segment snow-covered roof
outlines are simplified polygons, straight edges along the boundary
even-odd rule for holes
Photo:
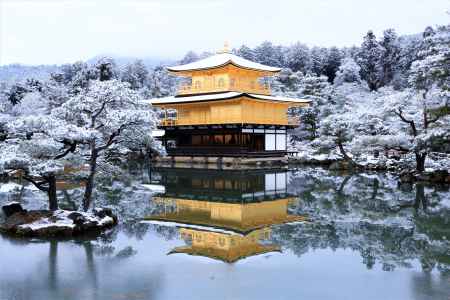
[[[156,98],[145,101],[153,105],[157,105],[179,103],[195,102],[208,101],[212,101],[230,99],[244,96],[250,98],[264,100],[282,102],[297,103],[301,103],[308,104],[312,100],[283,97],[277,96],[272,96],[239,92],[226,92],[222,93],[190,96],[176,97],[170,96],[172,97]]]
[[[200,70],[215,68],[227,65],[228,64],[232,64],[237,66],[243,68],[261,71],[274,72],[278,72],[281,70],[280,68],[268,66],[251,61],[235,55],[230,53],[219,53],[212,56],[190,63],[182,65],[170,67],[166,68],[170,71],[175,72],[185,71]]]

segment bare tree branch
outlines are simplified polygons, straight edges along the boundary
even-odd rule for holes
[[[394,111],[394,115],[395,114],[404,122],[410,125],[411,128],[413,132],[414,137],[415,136],[417,136],[417,130],[414,121],[406,119],[403,115],[403,113],[401,109],[398,109],[398,111]]]
[[[32,177],[25,175],[22,178],[27,181],[31,183],[36,186],[39,190],[46,192],[50,191],[49,190],[48,188],[42,186],[48,182],[41,182],[35,181]]]

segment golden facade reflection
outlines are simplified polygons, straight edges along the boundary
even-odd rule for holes
[[[295,198],[289,198],[251,203],[229,203],[184,199],[165,197],[155,197],[153,201],[161,205],[163,212],[146,219],[150,220],[172,222],[183,224],[199,225],[209,227],[225,229],[244,234],[254,230],[279,224],[302,221],[306,221],[304,216],[288,215],[288,206],[291,201],[295,201]]]
[[[245,235],[227,233],[204,231],[186,228],[180,228],[180,234],[182,238],[189,245],[174,248],[169,254],[180,253],[202,256],[220,260],[228,263],[232,263],[244,258],[255,255],[273,252],[279,252],[282,250],[279,246],[271,244],[264,244],[264,242],[270,239],[271,229],[269,228],[257,229]]]
[[[307,221],[306,217],[289,214],[289,206],[299,201],[287,192],[287,170],[223,171],[211,170],[203,171],[190,169],[185,171],[165,169],[158,172],[158,182],[164,186],[164,195],[153,197],[153,201],[158,207],[158,213],[145,218],[146,222],[178,227],[180,236],[187,245],[173,248],[168,254],[181,253],[212,258],[231,263],[250,256],[276,251],[281,252],[281,248],[271,242],[271,226],[282,224]]]

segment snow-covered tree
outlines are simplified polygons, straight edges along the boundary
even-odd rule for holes
[[[122,81],[127,82],[129,83],[131,88],[135,90],[137,90],[143,88],[147,80],[147,78],[149,74],[149,72],[144,64],[142,60],[136,60],[136,61],[130,64],[126,65],[122,73]]]
[[[77,145],[77,150],[88,160],[89,170],[86,182],[86,188],[83,200],[83,207],[86,211],[90,206],[95,176],[99,163],[105,168],[110,166],[106,153],[114,149],[118,150],[131,147],[130,143],[134,143],[136,149],[144,145],[150,148],[154,147],[154,142],[150,135],[151,131],[156,125],[157,117],[149,105],[143,103],[137,93],[130,89],[128,84],[115,80],[107,81],[93,81],[88,88],[70,99],[61,106],[52,111],[52,116],[66,122],[66,139]]]
[[[186,64],[199,60],[199,58],[198,54],[193,51],[189,51],[179,62],[179,64]]]
[[[40,81],[32,79],[28,79],[23,83],[19,82],[12,85],[9,91],[4,92],[6,97],[11,104],[16,105],[21,102],[27,93],[32,92],[41,92],[43,87],[43,85]]]
[[[358,149],[358,143],[362,137],[373,136],[379,136],[386,133],[386,128],[388,125],[383,124],[383,108],[384,100],[382,96],[389,95],[392,91],[371,92],[363,85],[356,83],[344,83],[337,87],[335,91],[337,95],[332,107],[330,109],[330,114],[321,121],[321,135],[332,139],[340,153],[345,159],[354,163],[353,155],[366,154],[372,150],[378,150],[367,145]]]
[[[281,94],[292,97],[297,97],[309,99],[313,102],[309,108],[299,108],[291,109],[290,114],[299,116],[300,120],[299,127],[292,132],[292,136],[296,139],[312,139],[316,138],[320,119],[329,113],[328,106],[333,100],[333,89],[325,76],[315,76],[310,74],[304,75],[300,72],[292,73],[284,78],[279,78],[290,88],[282,90]]]
[[[361,68],[361,75],[362,79],[366,80],[371,91],[372,90],[377,90],[381,85],[382,73],[382,69],[381,58],[384,52],[383,48],[379,43],[376,38],[376,37],[372,31],[369,31],[365,37],[359,52],[357,56],[357,62]]]
[[[396,90],[400,90],[409,87],[409,80],[410,71],[412,63],[416,60],[421,47],[423,43],[423,39],[421,35],[414,35],[410,36],[402,36],[398,37],[398,43],[400,50],[397,65],[394,71],[393,78],[391,84]]]
[[[382,54],[381,60],[382,68],[382,79],[381,85],[384,86],[389,84],[393,80],[395,72],[398,67],[399,57],[400,59],[400,53],[401,49],[398,43],[398,37],[394,29],[388,29],[383,32],[383,37],[380,42],[380,44],[384,50]]]
[[[329,82],[333,84],[336,73],[341,63],[342,55],[341,51],[336,47],[331,47],[328,52],[326,58],[324,66],[323,74],[327,77]]]
[[[252,61],[256,61],[256,56],[254,50],[245,45],[242,45],[241,47],[234,51],[236,55]]]
[[[285,60],[284,49],[280,46],[274,46],[270,41],[265,41],[258,46],[254,49],[256,61],[263,64],[271,66],[276,66],[281,67],[285,66]]]
[[[319,76],[323,74],[324,74],[325,66],[327,58],[328,52],[326,48],[314,47],[313,47],[310,52],[310,71],[316,75]]]
[[[27,181],[35,185],[38,189],[47,193],[49,202],[49,209],[54,210],[58,209],[58,203],[56,191],[56,179],[62,174],[69,155],[73,152],[74,148],[68,144],[61,131],[64,127],[64,123],[48,115],[29,115],[19,117],[7,124],[7,130],[10,138],[0,143],[0,173],[14,172]],[[76,163],[79,159],[73,159],[72,165]]]
[[[431,144],[444,141],[445,143],[450,141],[450,25],[440,27],[435,31],[427,29],[424,34],[424,40],[425,48],[419,54],[419,59],[412,64],[410,81],[414,89],[415,93],[405,99],[399,99],[393,102],[390,109],[409,128],[408,132],[412,137],[412,148],[415,153],[418,171],[424,171],[424,165],[427,154],[430,150]]]
[[[293,95],[299,91],[300,87],[300,83],[303,76],[304,76],[302,72],[293,72],[291,69],[285,68],[272,80],[271,86],[272,90],[275,94],[286,95]]]
[[[294,72],[299,71],[305,73],[310,69],[311,61],[309,52],[309,48],[303,44],[298,42],[287,49],[286,62],[287,66]]]
[[[418,59],[412,64],[410,82],[415,89],[422,92],[424,97],[427,97],[426,93],[434,88],[438,88],[444,91],[448,91],[450,87],[450,25],[438,27],[436,31],[431,28],[427,28],[424,33],[424,38],[422,50],[418,54]]]
[[[342,85],[344,83],[360,83],[361,81],[360,72],[361,68],[359,66],[352,58],[348,57],[343,60],[343,61],[341,65],[336,73],[336,76],[334,80],[334,84],[338,86],[338,85]]]
[[[69,65],[62,69],[66,71],[59,75],[57,74],[53,75],[53,79],[58,82],[67,86],[70,94],[77,94],[88,87],[90,81],[98,79],[99,77],[98,69],[87,64],[83,62],[77,62],[72,65]]]
[[[425,171],[425,161],[434,144],[444,141],[447,143],[450,139],[450,130],[449,105],[448,100],[438,94],[434,94],[431,98],[424,99],[421,95],[411,91],[404,91],[402,92],[393,92],[389,95],[382,98],[384,103],[382,114],[379,117],[384,125],[387,132],[384,134],[369,136],[361,136],[360,140],[363,144],[363,148],[367,148],[375,145],[385,149],[392,149],[405,152],[413,153],[416,161],[416,170],[420,172]]]
[[[155,98],[168,96],[176,94],[177,82],[177,77],[171,76],[165,68],[161,66],[158,66],[151,71],[148,77],[146,85],[142,94],[146,97],[150,98],[151,97]]]
[[[95,65],[96,70],[97,68],[98,74],[98,79],[101,81],[105,81],[109,80],[116,79],[119,77],[119,71],[115,62],[112,58],[108,57],[104,57],[100,59],[99,59]]]

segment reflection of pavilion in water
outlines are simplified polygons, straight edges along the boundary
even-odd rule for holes
[[[240,259],[254,255],[275,251],[280,251],[280,247],[270,243],[272,225],[294,222],[305,221],[305,217],[288,215],[288,204],[296,199],[287,193],[287,171],[233,171],[193,170],[183,171],[179,169],[172,171],[166,169],[161,173],[161,182],[165,187],[166,192],[163,196],[154,197],[153,201],[160,207],[160,213],[146,218],[147,221],[178,226],[181,237],[185,240],[187,246],[174,248],[170,253],[182,253],[205,256],[227,262],[234,262]]]

